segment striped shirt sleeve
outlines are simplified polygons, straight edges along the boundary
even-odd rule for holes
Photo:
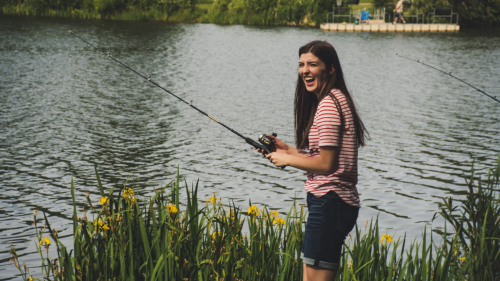
[[[319,138],[319,146],[340,146],[340,128],[341,124],[340,117],[339,113],[335,104],[331,98],[325,98],[319,103],[314,119],[314,121],[317,127]]]

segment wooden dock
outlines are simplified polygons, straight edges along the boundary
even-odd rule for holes
[[[325,23],[320,25],[320,29],[327,31],[351,31],[374,32],[457,32],[460,30],[460,26],[456,24],[394,24],[390,23],[368,24],[363,24],[355,25],[351,23]]]

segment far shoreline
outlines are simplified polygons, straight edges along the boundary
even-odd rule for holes
[[[273,27],[294,27],[315,28],[319,29],[321,22],[318,23],[305,21],[304,23],[273,23],[261,24],[253,22],[247,22],[213,21],[207,20],[208,10],[197,8],[192,12],[183,11],[169,15],[165,13],[148,11],[127,10],[104,15],[94,11],[78,10],[64,11],[66,10],[48,10],[34,13],[31,11],[23,9],[17,9],[17,7],[6,7],[4,6],[0,12],[1,16],[25,17],[36,18],[53,18],[68,19],[91,20],[127,21],[159,22],[176,23],[202,23],[222,25],[235,25]]]

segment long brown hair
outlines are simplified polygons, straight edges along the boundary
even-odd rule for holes
[[[368,133],[356,110],[354,103],[348,90],[344,78],[343,73],[338,56],[333,46],[325,41],[313,41],[299,48],[299,59],[302,54],[311,53],[322,61],[325,65],[327,70],[333,66],[334,72],[330,74],[327,81],[321,87],[319,98],[314,93],[307,91],[303,79],[299,73],[297,81],[294,106],[295,124],[295,131],[296,145],[298,149],[307,149],[309,145],[308,135],[311,128],[319,101],[326,97],[333,88],[339,89],[344,94],[353,117],[358,146],[365,146],[365,138],[368,138]]]

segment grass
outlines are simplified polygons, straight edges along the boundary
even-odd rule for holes
[[[361,10],[365,8],[368,10],[373,10],[373,4],[361,5],[362,4],[358,5],[350,5],[348,6],[352,9],[351,10],[361,9]]]
[[[73,203],[73,229],[74,241],[73,250],[69,251],[59,240],[57,230],[51,228],[48,218],[43,214],[44,227],[37,225],[37,213],[35,212],[36,245],[42,261],[43,279],[64,280],[176,280],[302,280],[302,263],[300,255],[306,213],[303,208],[294,203],[286,215],[281,217],[277,212],[257,208],[250,203],[247,212],[233,205],[224,206],[215,195],[205,202],[197,199],[197,184],[189,188],[186,182],[182,188],[179,176],[167,185],[157,190],[147,199],[136,196],[132,185],[127,184],[115,192],[112,188],[106,195],[96,168],[96,175],[101,197],[100,202],[92,202],[87,195],[88,211],[78,218],[73,182],[71,188]],[[500,154],[495,168],[489,170],[487,179],[483,182],[475,176],[473,167],[470,175],[465,178],[469,190],[465,201],[456,206],[451,198],[444,199],[440,211],[434,216],[442,216],[453,229],[450,233],[445,230],[442,242],[428,241],[425,228],[421,240],[407,241],[406,236],[395,239],[387,234],[380,233],[377,219],[367,223],[363,226],[356,225],[354,232],[345,245],[337,280],[497,280],[500,272],[500,207],[498,194],[500,171]],[[25,280],[34,280],[29,268],[20,264],[16,250],[11,247],[12,261]],[[51,259],[48,255],[50,247],[56,247],[58,257]],[[183,188],[187,198],[182,205],[178,197]]]

